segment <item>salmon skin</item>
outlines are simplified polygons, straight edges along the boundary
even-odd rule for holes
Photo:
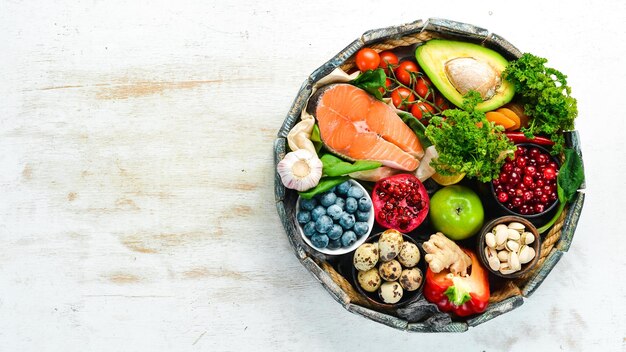
[[[365,91],[350,84],[331,84],[320,89],[310,98],[307,111],[316,118],[323,143],[333,152],[352,160],[369,160],[381,162],[385,166],[406,171],[414,171],[419,165],[419,159],[423,156],[424,152],[417,136],[400,118],[390,106],[376,99]]]

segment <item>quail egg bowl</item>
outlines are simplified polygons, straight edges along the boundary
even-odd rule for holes
[[[409,269],[417,269],[420,273],[421,281],[416,289],[411,291],[403,289],[401,299],[395,303],[385,303],[380,296],[380,289],[383,283],[399,283],[400,277],[397,281],[391,282],[381,278],[381,283],[379,288],[372,292],[369,292],[360,285],[358,276],[360,271],[352,264],[352,277],[353,285],[361,295],[365,297],[372,306],[383,311],[390,311],[407,305],[419,299],[421,296],[425,278],[424,276],[425,270],[424,254],[422,249],[413,238],[403,233],[402,238],[403,242],[412,244],[416,246],[419,252],[419,259],[416,264],[410,267],[406,267],[402,264],[402,270]],[[379,259],[374,268],[380,272],[380,265],[387,263],[394,262],[399,260],[400,252],[398,252],[397,256],[386,262]],[[376,234],[368,239],[365,243],[378,243],[383,232]]]

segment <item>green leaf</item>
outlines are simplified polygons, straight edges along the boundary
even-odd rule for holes
[[[317,186],[305,192],[299,192],[299,194],[302,198],[309,199],[313,197],[318,194],[322,193],[329,190],[333,187],[344,182],[345,181],[349,180],[349,176],[338,176],[334,177],[323,177],[320,181]]]
[[[557,179],[558,188],[562,189],[563,198],[562,201],[569,203],[573,201],[577,192],[584,180],[584,172],[580,156],[572,149],[569,148],[564,150],[565,156],[565,160],[559,171]],[[559,194],[559,199],[561,200],[561,194]]]
[[[432,145],[431,141],[426,137],[425,133],[426,127],[416,118],[412,114],[404,112],[399,112],[398,115],[407,126],[412,129],[418,138],[424,150]]]
[[[323,141],[322,143],[321,138],[319,127],[317,124],[314,124],[310,139],[314,146],[317,153],[320,151],[323,145]]]
[[[363,171],[368,170],[375,169],[381,166],[382,163],[374,161],[363,160],[359,160],[353,163],[346,162],[339,158],[331,154],[325,154],[320,158],[323,164],[323,175],[328,176],[337,176],[346,175],[353,172]]]
[[[362,89],[375,96],[377,99],[382,100],[382,94],[379,89],[381,88],[385,89],[385,82],[387,77],[383,69],[379,68],[375,70],[368,70],[360,74],[358,77],[348,83]]]

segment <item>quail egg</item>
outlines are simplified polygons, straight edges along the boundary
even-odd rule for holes
[[[380,264],[379,269],[379,273],[382,278],[387,281],[397,281],[400,276],[402,269],[401,264],[396,260],[391,260]]]
[[[409,291],[413,291],[417,290],[420,286],[422,282],[423,278],[421,270],[417,268],[413,268],[409,269],[404,269],[401,273],[399,280],[399,282],[403,289]]]
[[[384,303],[393,304],[399,302],[403,295],[403,290],[398,282],[384,282],[381,286],[379,292],[379,296]]]
[[[359,284],[365,291],[370,292],[375,292],[381,285],[382,280],[376,268],[372,268],[366,271],[359,271],[357,276]]]
[[[402,243],[398,256],[398,260],[404,267],[409,268],[416,266],[420,259],[420,252],[418,247],[414,243],[406,241]]]
[[[398,254],[403,241],[402,233],[392,229],[390,229],[383,232],[380,237],[379,241],[380,259],[385,262],[394,259]]]
[[[378,261],[379,257],[379,249],[377,243],[365,243],[356,249],[354,256],[353,263],[356,269],[360,271],[366,271],[371,269],[375,267]]]

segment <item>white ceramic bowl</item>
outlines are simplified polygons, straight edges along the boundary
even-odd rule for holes
[[[369,237],[371,235],[374,223],[374,214],[373,203],[370,212],[369,217],[367,222],[369,227],[368,232],[359,238],[351,246],[347,247],[342,247],[337,249],[321,248],[315,247],[307,236],[304,235],[303,228],[301,224],[300,225],[296,219],[296,224],[301,237],[305,243],[309,246],[314,250],[327,255],[332,255],[336,256],[345,254],[353,251],[366,241]],[[360,184],[354,180],[349,180],[352,185],[356,185],[363,191],[366,198],[369,199],[370,203],[372,202],[371,198],[367,190]],[[296,203],[296,211],[299,211],[300,207],[300,202],[301,198],[299,196]]]

